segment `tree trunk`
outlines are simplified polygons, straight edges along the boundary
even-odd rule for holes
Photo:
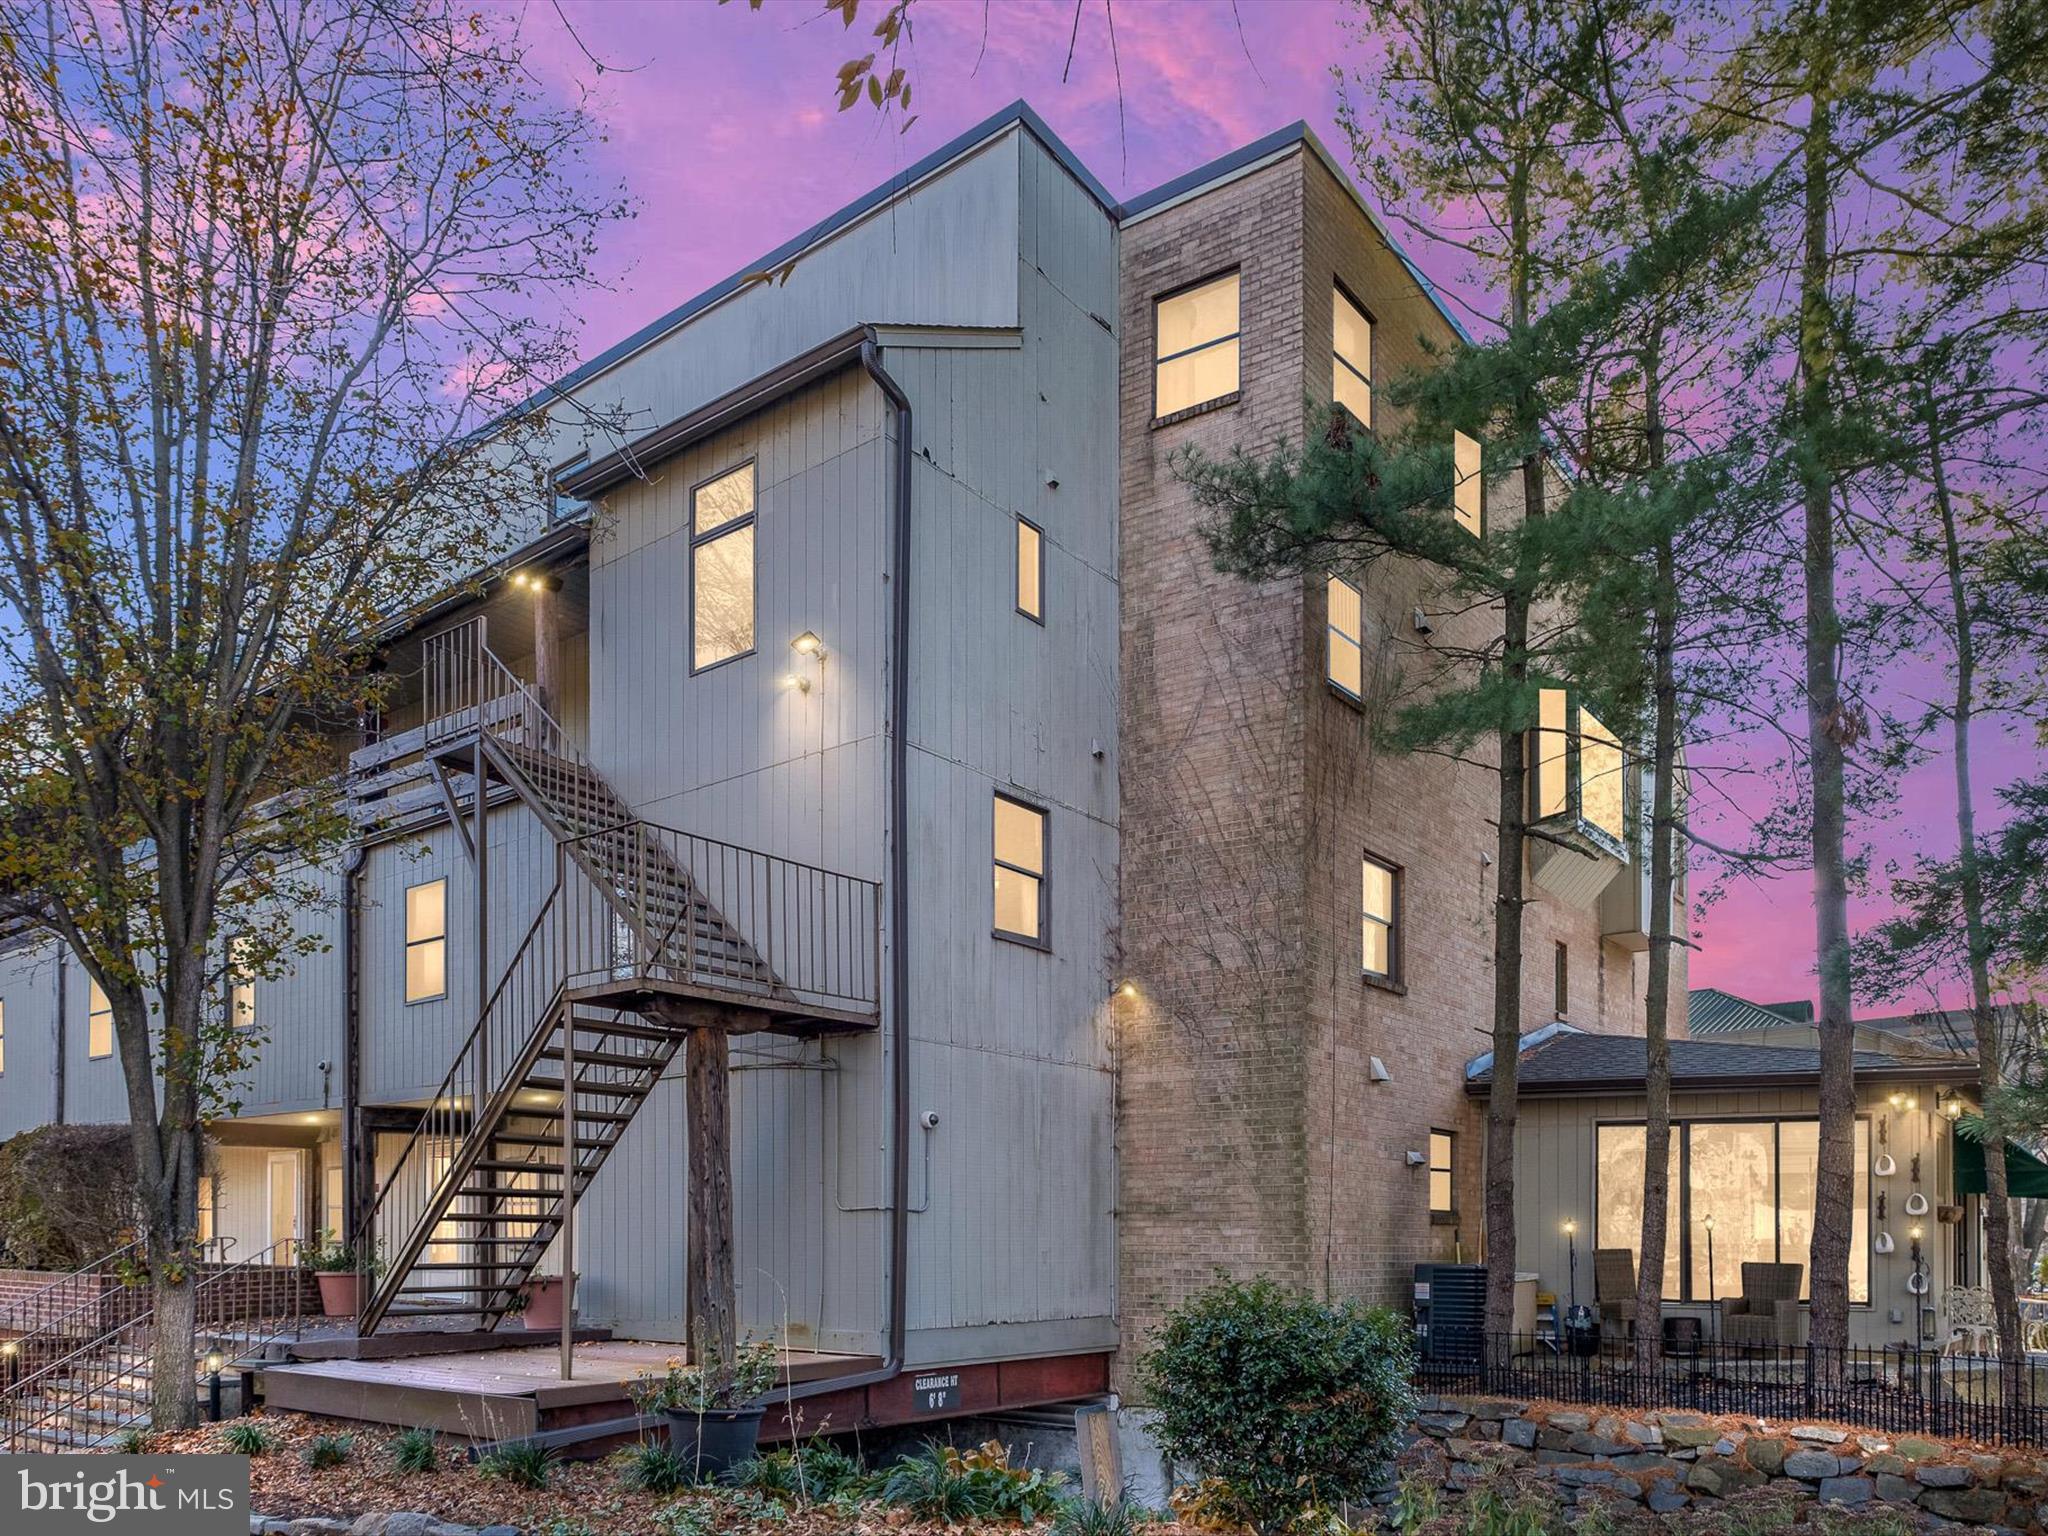
[[[1832,507],[1833,477],[1823,460],[1834,360],[1834,323],[1828,291],[1833,141],[1829,51],[1818,45],[1808,63],[1812,110],[1804,141],[1803,234],[1799,339],[1803,496],[1804,651],[1819,1019],[1818,1161],[1811,1251],[1811,1342],[1829,1352],[1846,1349],[1848,1334],[1848,1277],[1854,1193],[1853,1003],[1848,921],[1845,746],[1858,729],[1840,694],[1837,559]],[[1839,1355],[1829,1354],[1820,1362],[1829,1372],[1839,1367]]]
[[[1991,952],[1975,827],[1971,763],[1976,667],[1975,636],[1956,517],[1946,477],[1945,455],[1938,410],[1930,397],[1924,408],[1933,494],[1941,522],[1956,655],[1955,686],[1952,709],[1959,881],[1971,991],[1971,1011],[1982,1093],[1988,1101],[2000,1085],[2003,1059],[2002,1038],[1990,981]],[[1985,1143],[1985,1255],[2007,1394],[2015,1394],[2024,1357],[2015,1279],[2012,1213],[2002,1137],[1989,1137]]]
[[[1656,582],[1651,641],[1653,702],[1652,789],[1649,848],[1648,974],[1645,997],[1646,1109],[1643,1201],[1638,1253],[1635,1356],[1639,1368],[1654,1369],[1661,1351],[1662,1281],[1667,1244],[1671,1099],[1671,1065],[1668,1024],[1673,952],[1672,912],[1675,883],[1675,778],[1677,766],[1678,702],[1675,661],[1678,632],[1676,555],[1671,536],[1661,537],[1655,554]],[[1654,473],[1665,466],[1665,439],[1661,411],[1661,332],[1653,331],[1645,351],[1645,426],[1649,469]]]
[[[152,1242],[153,1337],[151,1371],[150,1427],[155,1431],[187,1429],[198,1425],[198,1409],[194,1369],[196,1353],[198,1271],[188,1248],[184,1253],[185,1263],[159,1261]]]
[[[1668,1021],[1672,991],[1671,971],[1676,949],[1673,914],[1676,885],[1676,786],[1678,719],[1675,661],[1677,622],[1675,551],[1667,538],[1657,550],[1658,602],[1652,633],[1655,707],[1652,754],[1652,801],[1649,858],[1649,969],[1645,996],[1646,1100],[1644,1183],[1636,1310],[1636,1360],[1642,1368],[1654,1367],[1660,1353],[1662,1284],[1667,1244],[1671,1109],[1671,1062]]]
[[[737,1348],[729,1097],[729,1033],[721,1023],[691,1023],[686,1036],[686,1106],[688,1205],[687,1241],[689,1332],[693,1363],[714,1369],[721,1378],[731,1372]]]

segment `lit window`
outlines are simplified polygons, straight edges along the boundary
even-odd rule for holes
[[[1371,360],[1372,322],[1341,289],[1333,289],[1333,332],[1332,395],[1334,403],[1342,406],[1360,423],[1369,425],[1372,419]]]
[[[1626,758],[1618,739],[1589,711],[1573,703],[1566,689],[1546,688],[1540,692],[1538,726],[1534,736],[1531,805],[1538,820],[1572,816],[1621,847],[1626,841]]]
[[[111,1002],[98,982],[94,980],[89,983],[89,1000],[87,1020],[87,1055],[94,1059],[111,1057],[114,1053],[114,1022]]]
[[[428,1262],[442,1264],[463,1262],[460,1224],[445,1213],[436,1223],[426,1248]],[[429,1175],[432,1189],[437,1191],[450,1174],[453,1164],[453,1151],[444,1145],[432,1149],[429,1154]],[[450,1201],[447,1211],[452,1212],[462,1208],[466,1203],[458,1199]]]
[[[215,1212],[216,1202],[215,1179],[210,1175],[202,1174],[197,1185],[197,1241],[203,1245],[212,1243],[215,1236]]]
[[[1484,503],[1481,445],[1477,440],[1461,432],[1453,432],[1454,462],[1453,515],[1456,522],[1475,537],[1482,536]]]
[[[1617,739],[1588,710],[1579,710],[1579,780],[1581,820],[1602,831],[1619,844],[1625,839],[1624,755]]]
[[[1386,980],[1394,980],[1399,957],[1398,934],[1399,870],[1366,855],[1362,860],[1361,905],[1361,966],[1366,975]]]
[[[1359,589],[1332,574],[1327,580],[1327,679],[1353,698],[1362,698],[1362,607]]]
[[[993,926],[997,934],[1039,944],[1045,942],[1045,812],[998,794],[993,799]]]
[[[1429,1185],[1429,1209],[1432,1214],[1450,1214],[1454,1209],[1454,1135],[1448,1132],[1433,1130],[1429,1134],[1428,1167]]]
[[[405,894],[405,1001],[410,1003],[434,999],[446,995],[446,882],[444,878],[408,887]]]
[[[256,988],[254,976],[244,962],[251,941],[243,936],[230,940],[229,988],[230,1022],[234,1028],[252,1028],[256,1021]]]
[[[1155,306],[1155,417],[1164,417],[1234,393],[1239,387],[1239,275],[1234,272],[1158,301]]]
[[[1043,623],[1043,542],[1041,530],[1020,516],[1016,520],[1016,606],[1018,613]]]
[[[750,462],[696,488],[692,494],[692,669],[700,670],[751,652],[755,646],[755,467]]]
[[[1671,1129],[1664,1295],[1669,1300],[1703,1302],[1742,1293],[1741,1265],[1752,1262],[1794,1263],[1802,1266],[1802,1297],[1811,1293],[1810,1253],[1818,1153],[1818,1123],[1810,1120],[1680,1122]],[[1596,1153],[1597,1247],[1639,1251],[1645,1132],[1641,1124],[1605,1124],[1598,1127]],[[1863,1305],[1870,1301],[1869,1122],[1859,1117],[1855,1125],[1855,1177],[1849,1271],[1850,1301]]]
[[[1564,1019],[1569,1017],[1569,950],[1567,944],[1559,940],[1554,947],[1554,1011],[1557,1018]]]

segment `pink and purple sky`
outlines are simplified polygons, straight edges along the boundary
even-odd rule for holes
[[[583,354],[590,357],[692,295],[735,272],[1016,98],[1026,98],[1114,195],[1127,198],[1300,118],[1341,158],[1332,67],[1356,62],[1362,45],[1349,28],[1355,11],[1335,0],[1239,0],[1235,8],[1221,0],[1118,0],[1113,61],[1103,5],[1085,3],[1066,67],[1076,8],[1065,0],[917,0],[913,43],[902,56],[913,82],[915,121],[907,132],[865,107],[837,112],[833,84],[841,63],[868,50],[884,0],[867,0],[851,31],[813,0],[773,0],[756,12],[743,0],[524,0],[533,64],[565,87],[588,85],[609,137],[599,167],[623,179],[638,202],[638,218],[606,231],[598,266],[607,288],[583,302]],[[1803,871],[1732,884],[1701,922],[1691,979],[1764,1002],[1813,996],[1810,877]],[[1948,761],[1937,757],[1909,777],[1897,819],[1868,830],[1880,866],[1923,845],[1942,852],[1954,808]],[[2033,748],[2004,741],[1981,753],[1980,803],[1994,786],[2038,767]],[[1409,238],[1410,255],[1456,300],[1463,273],[1456,253]],[[1939,665],[1929,664],[1907,687],[1939,687]],[[1721,841],[1740,841],[1739,816],[1714,832]]]

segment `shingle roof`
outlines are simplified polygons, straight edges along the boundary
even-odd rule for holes
[[[1647,1071],[1647,1042],[1641,1037],[1570,1032],[1560,1034],[1523,1052],[1517,1078],[1524,1094],[1606,1091],[1640,1087]],[[1673,1082],[1679,1089],[1712,1086],[1804,1086],[1819,1081],[1819,1052],[1809,1048],[1765,1046],[1723,1041],[1671,1041]],[[1936,1078],[1952,1082],[1975,1081],[1973,1062],[1907,1060],[1882,1053],[1861,1051],[1854,1054],[1857,1074],[1878,1079]],[[1482,1092],[1491,1079],[1490,1067],[1477,1070],[1468,1078],[1468,1092]]]
[[[1691,989],[1687,994],[1689,1030],[1693,1036],[1716,1035],[1754,1029],[1784,1029],[1788,1024],[1805,1022],[1713,987]]]

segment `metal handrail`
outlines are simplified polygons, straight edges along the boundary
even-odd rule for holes
[[[71,1306],[61,1313],[52,1313],[58,1292],[75,1288],[87,1277],[104,1278],[125,1261],[132,1261],[143,1247],[141,1240],[135,1240],[63,1275],[0,1311],[0,1329],[15,1334],[14,1343],[18,1346],[29,1342],[54,1322],[76,1316],[80,1308]],[[95,1305],[101,1298],[101,1287],[95,1286],[91,1300]]]
[[[132,1316],[0,1389],[0,1448],[16,1446],[21,1437],[43,1426],[85,1412],[107,1412],[102,1405],[120,1378],[135,1376],[154,1340],[153,1301]],[[297,1263],[277,1263],[277,1257],[296,1242],[288,1238],[244,1260],[202,1276],[195,1288],[195,1372],[204,1359],[198,1337],[233,1322],[276,1324],[260,1336],[266,1344],[288,1333],[296,1338],[303,1327],[303,1279]],[[145,1403],[92,1431],[101,1440],[145,1419],[150,1411]],[[235,1302],[236,1290],[251,1272],[261,1269],[255,1292],[262,1304],[251,1306]],[[99,1368],[82,1370],[87,1361]]]

